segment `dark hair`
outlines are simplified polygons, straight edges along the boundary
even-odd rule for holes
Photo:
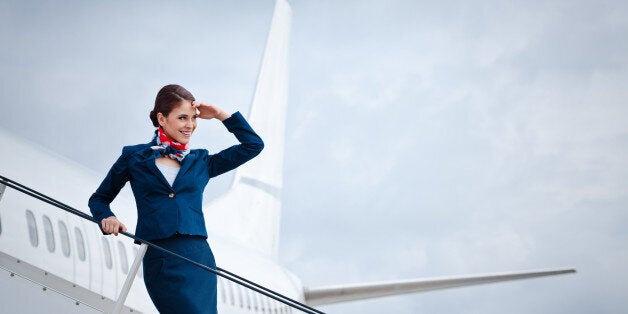
[[[165,86],[161,88],[156,97],[154,109],[150,112],[149,116],[152,122],[155,127],[160,127],[157,118],[157,113],[161,112],[166,117],[181,101],[186,100],[191,102],[195,100],[194,96],[187,90],[183,87],[179,85],[174,84],[170,84]]]

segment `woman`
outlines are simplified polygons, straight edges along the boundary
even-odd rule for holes
[[[196,101],[190,92],[178,85],[167,85],[158,92],[153,111],[149,114],[153,124],[157,129],[151,143],[123,147],[122,153],[89,201],[89,206],[94,218],[101,223],[102,233],[117,235],[119,231],[126,232],[126,228],[116,217],[109,206],[126,182],[130,181],[136,202],[138,213],[136,236],[215,269],[214,257],[206,241],[207,235],[202,209],[202,193],[209,179],[233,169],[258,155],[263,148],[263,143],[239,112],[229,115],[214,105]],[[144,280],[151,299],[161,313],[216,313],[216,276],[208,271],[174,257],[149,248],[144,258]],[[197,124],[197,119],[219,119],[240,143],[213,155],[204,149],[189,150],[188,144]]]

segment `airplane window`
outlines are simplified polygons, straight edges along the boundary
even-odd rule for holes
[[[106,238],[102,237],[103,246],[103,250],[104,250],[106,266],[108,269],[112,269],[112,260],[111,251],[109,243]]]
[[[249,310],[251,309],[252,299],[251,301],[252,296],[251,294],[251,290],[245,288],[245,301],[247,309]]]
[[[77,252],[80,260],[84,262],[86,258],[86,254],[84,240],[82,234],[82,233],[78,227],[75,227],[75,232],[77,248]]]
[[[262,295],[260,295],[260,309],[262,313],[270,313],[268,309],[267,299],[269,299],[266,296]]]
[[[272,313],[271,299],[267,297],[263,298],[265,299],[265,305],[267,310],[265,311],[268,313]]]
[[[260,295],[260,305],[261,313],[266,313],[268,310],[267,297],[262,295]]]
[[[221,297],[221,299],[222,303],[226,303],[226,297],[224,283],[222,278],[217,278],[218,286],[219,286],[219,290]]]
[[[61,241],[62,251],[64,256],[69,257],[70,253],[70,245],[67,227],[66,226],[64,222],[60,221],[58,223],[60,237]]]
[[[275,301],[271,299],[267,299],[268,308],[268,312],[270,313],[274,313],[275,311],[275,303],[274,303]]]
[[[118,241],[118,249],[120,258],[120,262],[122,270],[124,274],[128,274],[129,267],[128,262],[127,256],[124,244],[120,241]]]
[[[266,311],[266,309],[264,303],[265,296],[261,294],[258,294],[258,300],[259,312],[261,313],[265,313]]]
[[[243,287],[241,285],[237,285],[236,293],[238,296],[239,305],[242,309],[244,306],[243,296],[244,292]]]
[[[253,303],[254,309],[257,313],[260,309],[258,301],[258,294],[254,292],[253,293],[252,295],[253,299]]]
[[[50,218],[46,215],[44,215],[43,218],[43,222],[46,241],[46,245],[49,252],[54,252],[55,250],[55,244],[54,233],[52,225]]]
[[[142,261],[141,263],[138,270],[137,274],[141,279],[143,276],[143,266]],[[134,254],[134,258],[136,258],[139,253],[139,249],[136,247],[133,248]]]
[[[38,245],[38,234],[36,221],[33,212],[29,210],[26,210],[26,216],[29,234],[29,238],[30,242],[33,247],[37,247]]]
[[[231,305],[235,305],[235,300],[233,287],[233,283],[230,281],[226,281],[228,293],[228,298]]]

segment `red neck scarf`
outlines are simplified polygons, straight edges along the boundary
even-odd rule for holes
[[[181,162],[189,152],[189,145],[180,143],[175,141],[168,136],[166,134],[161,126],[157,130],[154,140],[156,142],[157,146],[150,147],[154,150],[160,150],[160,155],[168,157],[177,160]]]
[[[185,144],[179,143],[170,138],[164,131],[161,125],[158,129],[158,136],[159,140],[158,145],[163,145],[170,146],[177,150],[187,150],[189,149],[188,144]]]

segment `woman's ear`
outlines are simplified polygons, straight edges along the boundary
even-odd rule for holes
[[[163,126],[166,122],[166,117],[160,112],[158,112],[157,115],[157,119],[160,126]]]

